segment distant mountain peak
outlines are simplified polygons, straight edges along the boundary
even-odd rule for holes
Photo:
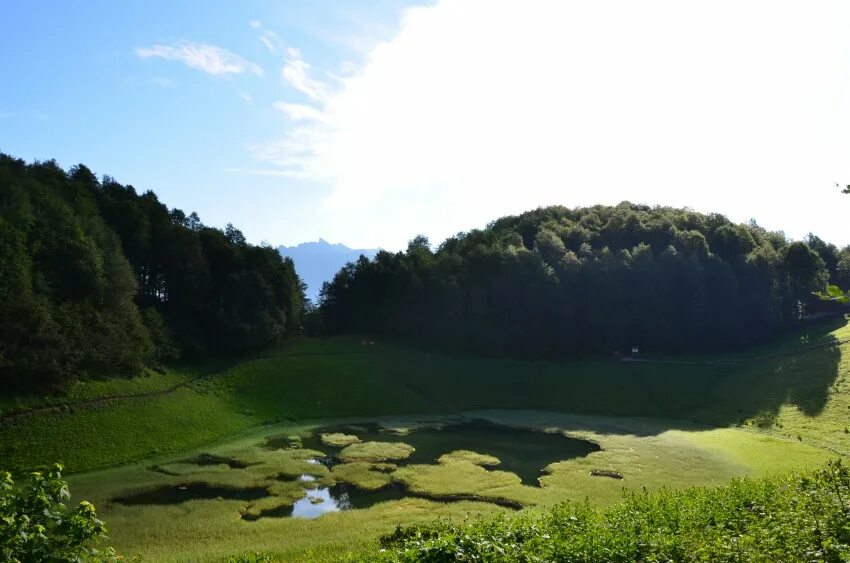
[[[316,241],[308,241],[292,246],[279,246],[278,251],[282,256],[289,257],[294,261],[297,273],[308,286],[307,293],[308,297],[315,302],[324,281],[330,281],[337,272],[348,262],[357,260],[362,254],[372,259],[380,249],[357,249],[351,248],[341,243],[332,243],[321,237]]]

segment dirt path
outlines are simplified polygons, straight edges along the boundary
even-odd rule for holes
[[[166,396],[200,381],[217,377],[227,372],[232,365],[222,369],[200,375],[180,383],[158,390],[136,393],[111,395],[74,402],[68,402],[21,409],[8,412],[0,413],[0,423],[36,414],[70,409],[96,407],[118,401]],[[284,356],[322,356],[371,353],[370,351],[353,351],[351,352],[300,352],[270,356],[263,356],[252,359],[260,360]]]
[[[0,414],[0,422],[11,420],[35,414],[68,409],[82,408],[99,406],[117,401],[169,395],[198,381],[216,376],[226,370],[204,374],[183,382],[158,390],[139,393],[122,394],[105,396],[76,402],[69,402],[22,409]]]

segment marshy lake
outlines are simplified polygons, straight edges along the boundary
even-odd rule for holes
[[[295,485],[286,495],[275,495],[274,487],[250,484],[246,474],[246,486],[217,484],[200,478],[210,471],[231,473],[246,471],[265,462],[205,453],[173,463],[151,466],[152,471],[183,479],[178,482],[116,495],[110,500],[125,506],[179,504],[194,500],[231,500],[252,502],[277,496],[287,496],[291,501],[253,511],[242,511],[242,519],[250,521],[271,517],[318,518],[326,513],[369,508],[379,503],[413,497],[442,502],[482,501],[513,509],[523,508],[521,503],[504,498],[462,493],[440,495],[414,490],[403,481],[392,477],[399,469],[430,465],[444,465],[460,462],[471,464],[490,472],[510,473],[518,477],[522,485],[540,487],[539,478],[550,464],[585,456],[602,448],[595,442],[566,435],[562,432],[519,427],[472,419],[447,422],[424,422],[404,426],[371,422],[326,425],[298,433],[271,435],[260,446],[268,452],[307,453],[299,459],[305,464],[302,473],[282,472],[266,476],[277,482]],[[363,472],[385,476],[377,485],[363,482]],[[343,471],[355,465],[358,470],[350,477]]]

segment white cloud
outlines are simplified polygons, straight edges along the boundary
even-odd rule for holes
[[[287,51],[288,56],[282,71],[282,75],[285,81],[291,86],[314,101],[322,103],[327,102],[329,95],[327,85],[320,81],[313,79],[310,75],[310,65],[302,59],[299,49],[290,47]]]
[[[260,21],[256,20],[252,20],[248,22],[250,27],[255,28],[253,29],[258,29],[262,27],[262,23]]]
[[[248,104],[253,104],[253,98],[249,93],[245,92],[239,92],[239,97]]]
[[[628,201],[689,206],[700,210],[724,212],[737,221],[755,217],[761,223],[798,237],[810,230],[837,242],[850,243],[846,219],[850,203],[832,184],[850,182],[850,81],[845,60],[850,44],[842,24],[848,21],[848,5],[836,0],[808,3],[786,0],[719,1],[700,3],[665,0],[589,2],[552,0],[441,0],[435,5],[407,10],[396,36],[372,49],[360,69],[334,87],[313,78],[298,49],[290,49],[282,74],[289,85],[308,98],[310,106],[282,102],[276,106],[296,122],[278,143],[251,145],[254,156],[291,176],[309,179],[330,193],[321,212],[325,237],[344,238],[353,244],[398,247],[419,231],[438,239],[504,215],[547,204],[579,205]]]
[[[248,61],[228,50],[209,44],[203,44],[182,40],[172,45],[159,44],[148,48],[137,48],[135,52],[141,58],[160,58],[182,62],[189,67],[216,76],[226,76],[234,74],[251,73],[262,77],[264,70],[258,65]]]
[[[324,118],[324,114],[321,110],[314,107],[302,104],[282,102],[275,102],[274,107],[283,113],[289,118],[294,121],[311,120],[320,120]]]

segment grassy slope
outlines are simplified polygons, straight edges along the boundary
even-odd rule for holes
[[[246,362],[162,398],[126,400],[93,408],[47,413],[6,421],[0,429],[0,456],[7,468],[20,469],[60,459],[74,472],[143,458],[158,452],[183,450],[264,423],[317,417],[462,411],[480,408],[551,410],[604,415],[649,416],[698,421],[722,426],[777,413],[780,427],[771,429],[785,435],[809,438],[843,453],[850,450],[850,440],[844,434],[843,415],[850,403],[842,400],[849,359],[836,349],[823,349],[743,366],[654,364],[624,365],[607,359],[564,363],[522,361],[445,356],[385,346],[363,347],[353,340],[339,339],[328,341],[305,341],[279,350],[269,357]],[[190,378],[185,372],[173,372],[151,379],[90,383],[71,390],[69,403],[102,395],[149,391],[160,384],[163,388]],[[850,326],[797,338],[807,342],[850,337]],[[753,353],[757,355],[789,349],[784,344]]]
[[[388,414],[454,412],[477,409],[529,409],[615,416],[645,416],[726,426],[754,419],[779,423],[766,430],[791,438],[798,436],[842,454],[850,453],[850,435],[844,432],[850,410],[847,376],[850,372],[848,345],[740,365],[623,364],[607,359],[567,362],[536,362],[439,355],[388,346],[363,347],[353,339],[308,340],[276,350],[267,357],[243,363],[163,397],[124,400],[90,408],[74,408],[0,422],[0,458],[6,468],[20,470],[60,460],[73,472],[113,465],[208,443],[254,426],[286,420]],[[185,371],[176,371],[152,379],[91,383],[73,389],[67,401],[73,402],[98,396],[163,388],[190,378]],[[788,343],[756,351],[754,355],[770,354],[816,341],[850,338],[850,325],[830,331],[819,328]]]

